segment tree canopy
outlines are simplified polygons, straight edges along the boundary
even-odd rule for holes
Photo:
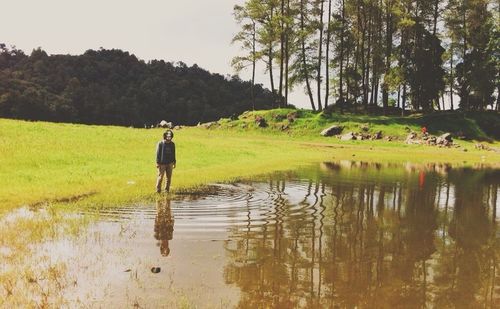
[[[247,16],[254,26],[251,30],[254,44],[251,49],[246,45],[244,57],[263,62],[269,75],[273,92],[275,91],[273,68],[278,72],[279,85],[277,91],[284,107],[287,103],[287,91],[295,87],[303,87],[313,110],[321,110],[328,106],[330,97],[333,105],[342,108],[358,105],[370,110],[374,107],[381,106],[386,110],[391,105],[404,109],[426,112],[438,109],[457,108],[452,99],[457,95],[460,99],[458,106],[463,110],[500,109],[499,57],[500,49],[499,41],[500,9],[498,1],[485,0],[266,0],[246,0],[243,5],[235,6],[235,17]],[[246,25],[240,22],[244,30]]]

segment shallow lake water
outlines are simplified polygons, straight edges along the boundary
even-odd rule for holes
[[[65,237],[37,245],[35,258],[45,257],[51,263],[65,265],[65,283],[60,292],[67,306],[99,307],[190,308],[482,308],[500,308],[500,200],[500,170],[487,168],[456,168],[445,165],[386,165],[356,162],[333,162],[303,167],[295,171],[276,173],[228,184],[213,184],[194,192],[184,192],[174,197],[158,195],[156,203],[101,209],[98,218],[76,237]]]

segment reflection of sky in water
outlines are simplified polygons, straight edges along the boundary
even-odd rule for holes
[[[65,288],[64,293],[70,304],[91,304],[121,306],[138,304],[142,306],[178,306],[183,298],[200,307],[225,305],[229,307],[328,307],[335,304],[341,307],[360,307],[425,306],[494,307],[500,304],[500,296],[495,278],[499,273],[495,255],[500,254],[497,235],[498,225],[493,223],[494,210],[499,219],[498,201],[500,181],[498,170],[463,171],[443,166],[386,166],[344,162],[305,167],[294,172],[274,173],[253,181],[242,181],[234,184],[212,185],[197,193],[184,192],[170,201],[160,195],[155,205],[138,205],[100,210],[100,219],[76,239],[70,238],[44,244],[37,251],[39,256],[49,256],[51,261],[68,263],[68,280],[77,284]],[[151,274],[150,267],[161,267],[161,273]]]

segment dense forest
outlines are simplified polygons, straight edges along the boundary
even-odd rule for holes
[[[229,77],[211,73],[195,65],[189,67],[182,62],[174,63],[157,60],[145,62],[126,52],[119,50],[88,50],[82,55],[49,55],[40,48],[36,49],[28,56],[21,50],[0,44],[0,117],[95,124],[110,124],[142,127],[156,123],[163,119],[178,124],[194,124],[239,114],[246,110],[271,108],[277,101],[271,92],[260,85],[254,85],[235,76]]]
[[[500,110],[499,82],[500,62],[500,3],[493,0],[247,0],[243,5],[234,6],[234,15],[242,30],[234,36],[234,42],[242,47],[244,52],[233,59],[233,66],[239,70],[248,67],[252,68],[254,77],[256,64],[263,64],[269,77],[272,92],[279,95],[282,107],[287,104],[289,91],[295,87],[303,87],[313,110],[321,110],[329,106],[349,107],[355,105],[364,107],[381,106],[386,110],[391,106],[426,112],[445,109],[479,110],[490,109]]]

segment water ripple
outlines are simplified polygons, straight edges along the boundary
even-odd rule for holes
[[[117,222],[131,220],[155,220],[162,214],[159,210],[169,202],[171,215],[175,222],[175,230],[181,230],[185,232],[213,232],[226,231],[232,228],[254,230],[267,226],[272,229],[274,224],[283,224],[285,216],[288,223],[310,221],[315,211],[314,202],[304,199],[310,189],[309,183],[305,182],[295,181],[286,183],[286,191],[278,183],[274,185],[261,182],[252,183],[214,184],[208,186],[201,191],[193,192],[183,192],[169,201],[160,195],[156,204],[106,208],[95,211],[89,211],[90,214],[98,214],[102,220]],[[300,196],[300,202],[294,201]]]

